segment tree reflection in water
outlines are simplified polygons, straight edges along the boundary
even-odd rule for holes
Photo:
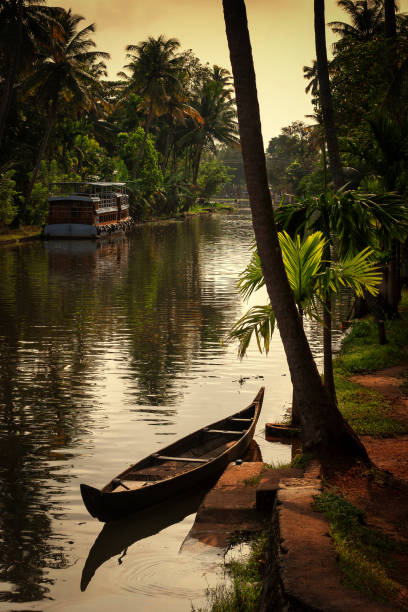
[[[51,570],[65,568],[73,563],[72,548],[67,535],[59,533],[55,522],[70,516],[70,491],[76,486],[71,470],[76,453],[86,448],[94,431],[107,417],[103,409],[104,367],[110,353],[126,372],[121,379],[126,391],[126,400],[142,420],[172,424],[177,411],[176,405],[183,392],[182,380],[190,370],[197,367],[204,354],[210,359],[222,352],[219,343],[226,329],[238,312],[239,306],[232,290],[219,292],[215,275],[203,283],[206,256],[221,236],[219,221],[212,219],[197,219],[187,222],[142,227],[134,235],[105,243],[35,243],[16,249],[4,249],[0,253],[1,284],[0,289],[0,528],[0,601],[20,602],[37,601],[51,596],[56,574]]]

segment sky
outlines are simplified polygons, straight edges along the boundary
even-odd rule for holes
[[[56,4],[84,16],[83,24],[95,23],[96,31],[93,37],[99,50],[109,52],[112,58],[108,63],[109,74],[113,79],[126,62],[125,45],[138,43],[150,36],[156,37],[161,34],[179,39],[182,50],[191,49],[202,63],[216,64],[231,70],[223,17],[221,0],[59,0]],[[306,84],[302,69],[304,65],[310,65],[315,56],[313,22],[313,0],[246,0],[249,29],[252,43],[264,140],[266,146],[271,137],[277,136],[282,128],[297,120],[306,120],[304,116],[313,112],[309,97],[304,91]],[[347,22],[347,14],[337,6],[336,0],[326,0],[326,22],[338,20]],[[331,44],[335,39],[328,28],[326,33],[329,53]],[[402,12],[408,12],[408,0],[401,0],[399,4]]]

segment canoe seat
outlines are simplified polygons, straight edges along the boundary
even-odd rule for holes
[[[237,422],[252,422],[253,419],[249,418],[236,418],[232,417],[228,420],[230,421]]]
[[[147,481],[138,480],[140,481],[130,480],[124,480],[112,490],[112,493],[117,493],[127,491],[136,490],[147,486],[152,484],[151,481]]]
[[[154,482],[162,479],[161,475],[139,472],[130,472],[125,475],[126,480],[137,481],[150,481]]]
[[[209,433],[226,434],[230,434],[243,435],[247,430],[242,431],[236,430],[227,430],[209,429],[205,429],[205,431]]]
[[[152,455],[152,456],[156,459],[168,461],[191,462],[202,463],[206,463],[212,459],[210,458],[204,459],[200,458],[188,457],[182,457],[166,456],[156,453]]]

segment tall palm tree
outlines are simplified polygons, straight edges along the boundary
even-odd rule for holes
[[[231,97],[232,92],[229,83],[223,74],[221,79],[219,71],[214,66],[216,79],[211,77],[203,83],[201,87],[194,95],[191,103],[203,119],[202,123],[189,132],[186,139],[192,144],[192,182],[196,185],[202,155],[205,149],[216,153],[216,143],[228,144],[239,147],[238,127],[236,121],[236,112]]]
[[[384,31],[386,38],[395,38],[397,30],[396,15],[396,11],[395,0],[383,0],[384,4]]]
[[[266,170],[266,163],[262,136],[253,62],[244,0],[223,0],[224,15],[235,87],[241,143],[247,184],[257,245],[269,298],[273,307],[290,369],[293,386],[298,402],[304,447],[312,449],[322,458],[334,456],[369,462],[365,448],[343,418],[324,388],[310,350],[296,307],[286,274],[279,245]]]
[[[209,73],[210,78],[214,81],[222,83],[225,93],[229,93],[232,98],[233,93],[233,89],[231,81],[232,76],[228,70],[217,65],[213,65],[213,66]]]
[[[340,50],[346,39],[361,42],[365,42],[371,40],[377,35],[382,34],[384,29],[383,0],[338,0],[338,5],[345,10],[351,20],[351,24],[339,21],[331,22],[328,24],[332,29],[333,32],[341,36],[341,40],[335,44],[335,49]]]
[[[325,7],[324,0],[314,0],[314,13],[315,39],[320,105],[328,150],[329,164],[334,184],[336,189],[340,189],[344,183],[344,179],[338,144],[337,133],[331,95],[327,56],[325,29]]]
[[[162,171],[166,169],[169,159],[171,148],[175,146],[176,128],[177,124],[185,128],[196,129],[198,125],[203,125],[204,121],[199,112],[192,106],[188,89],[189,73],[185,63],[185,57],[184,53],[181,57],[182,62],[180,68],[179,76],[180,82],[180,90],[174,92],[172,96],[169,96],[165,105],[167,109],[163,126],[165,132],[164,147],[162,154]]]
[[[49,138],[58,115],[59,106],[62,101],[68,102],[76,110],[85,110],[96,107],[96,96],[98,89],[98,79],[93,72],[92,65],[102,58],[106,59],[110,57],[108,53],[91,50],[95,45],[94,41],[89,38],[89,34],[95,31],[95,25],[91,24],[82,29],[78,30],[78,25],[84,18],[69,11],[65,11],[58,17],[63,33],[62,39],[54,42],[49,46],[43,48],[41,57],[34,73],[28,77],[25,85],[29,91],[35,92],[37,98],[45,103],[47,110],[47,123],[42,140],[39,146],[36,162],[25,195],[25,202],[28,203],[48,144]]]
[[[20,73],[28,68],[34,60],[39,44],[43,44],[58,36],[60,32],[55,16],[59,10],[44,6],[44,0],[0,0],[0,55],[3,59],[5,69],[0,102],[0,146],[3,140],[7,117],[14,88]]]
[[[127,45],[126,50],[130,61],[124,68],[130,72],[130,76],[123,72],[118,75],[125,79],[123,97],[132,92],[136,93],[141,96],[142,102],[146,115],[144,129],[145,133],[141,148],[134,164],[133,173],[135,175],[143,157],[147,136],[150,131],[153,119],[168,112],[170,102],[182,96],[182,82],[181,73],[183,66],[183,59],[181,55],[176,53],[180,46],[179,40],[172,38],[166,39],[164,35],[160,35],[157,39],[150,37],[136,45]]]
[[[308,93],[310,92],[313,97],[318,96],[319,92],[319,86],[317,68],[317,63],[314,59],[311,66],[303,66],[304,78],[309,81],[305,89],[305,92]]]

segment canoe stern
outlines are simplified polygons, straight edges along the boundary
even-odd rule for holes
[[[99,518],[102,509],[101,498],[101,494],[100,490],[85,484],[81,484],[80,487],[81,495],[85,506],[90,514],[95,518]]]

